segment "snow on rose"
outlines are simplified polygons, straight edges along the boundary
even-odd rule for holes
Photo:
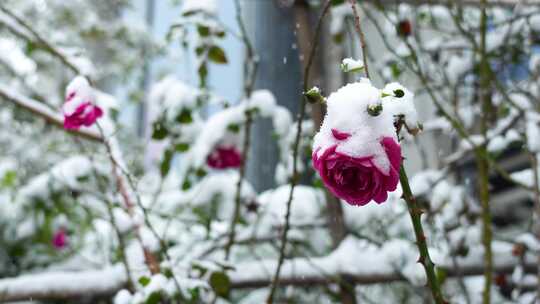
[[[240,168],[242,161],[242,157],[241,153],[238,149],[233,146],[227,147],[229,146],[217,146],[214,150],[207,158],[207,165],[212,168],[215,169]]]
[[[390,103],[399,103],[403,95],[399,94],[392,99],[386,98],[382,91],[373,86],[369,80],[363,79],[358,82],[346,85],[330,95],[327,101],[327,112],[320,130],[314,138],[312,161],[314,167],[318,172],[323,182],[332,193],[352,205],[364,205],[373,200],[378,203],[387,201],[388,193],[396,190],[399,179],[399,173],[401,162],[401,150],[396,133],[394,122],[397,115],[409,114],[416,120],[414,108],[410,109],[412,105],[412,93],[406,91],[409,103],[400,107],[394,106]],[[368,110],[374,108],[382,109],[376,113]]]
[[[103,115],[102,109],[96,105],[94,92],[87,79],[81,76],[76,76],[66,88],[65,104],[64,102],[62,109],[64,117],[64,129],[78,129],[82,126],[88,127],[95,123],[97,119]]]

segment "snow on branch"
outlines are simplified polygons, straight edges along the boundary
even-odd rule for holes
[[[63,129],[63,117],[61,114],[54,111],[44,104],[40,102],[19,94],[3,84],[0,84],[0,97],[41,117],[51,124]],[[101,141],[101,136],[96,132],[92,130],[82,129],[77,130],[65,130],[68,132],[89,139],[97,141]]]
[[[56,57],[66,66],[72,70],[75,74],[88,75],[89,71],[80,66],[71,58],[60,49],[54,46],[50,43],[27,23],[26,23],[24,19],[16,15],[0,4],[0,24],[4,24],[13,34],[29,42],[37,42],[40,47],[47,51],[52,55]]]
[[[415,269],[407,265],[393,264],[393,255],[401,255],[395,251],[404,250],[394,246],[372,250],[367,249],[361,250],[354,247],[359,246],[358,241],[349,237],[332,253],[328,256],[312,258],[294,258],[284,262],[279,281],[282,286],[288,285],[303,286],[314,285],[326,285],[330,283],[338,283],[340,278],[346,278],[351,283],[363,285],[401,281],[407,278],[414,284],[422,284],[422,279],[418,280],[417,274],[421,272],[421,268]],[[230,273],[231,287],[236,289],[266,287],[271,284],[271,274],[276,266],[276,260],[265,260],[255,262],[243,263],[235,266],[236,270]],[[444,270],[448,277],[483,275],[483,250],[472,250],[466,258],[459,258],[456,266],[451,262],[436,264],[437,268]],[[494,258],[494,270],[498,273],[510,274],[519,263],[519,258],[511,256],[511,246],[499,246]],[[529,273],[536,273],[537,266],[532,255],[527,257],[524,266],[524,270]]]
[[[7,302],[28,300],[55,299],[63,299],[76,298],[84,296],[95,296],[113,294],[125,286],[127,279],[124,271],[121,266],[114,266],[100,270],[94,270],[74,272],[51,272],[39,274],[32,274],[24,275],[16,278],[0,279],[0,302]]]
[[[328,256],[312,258],[295,258],[287,260],[283,263],[279,281],[281,286],[290,285],[296,286],[325,285],[338,282],[340,277],[345,278],[351,283],[362,285],[402,281],[406,278],[410,277],[406,267],[401,267],[392,263],[393,258],[397,257],[395,251],[401,246],[393,246],[360,251],[356,250],[352,247],[361,245],[361,241],[350,237],[343,241],[342,245]],[[126,286],[127,278],[121,266],[117,265],[100,270],[87,270],[75,272],[51,272],[39,274],[30,274],[14,278],[0,279],[0,302],[6,302],[30,299],[38,300],[75,298],[83,296],[89,297],[115,293]],[[230,272],[231,288],[236,289],[268,287],[271,282],[273,272],[277,264],[276,260],[264,260],[237,264],[234,271]],[[457,265],[442,263],[436,266],[445,271],[448,278],[462,276],[477,276],[483,273],[482,261],[483,257],[481,250],[472,249],[466,258],[459,258]],[[519,258],[511,256],[512,246],[497,246],[496,253],[494,257],[494,269],[497,273],[511,274],[520,263]],[[532,255],[528,255],[523,264],[525,273],[535,273],[537,266]]]

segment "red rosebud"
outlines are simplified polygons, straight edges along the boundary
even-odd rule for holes
[[[66,246],[68,241],[67,238],[67,234],[65,229],[64,228],[60,228],[59,230],[54,233],[52,241],[52,245],[57,249],[62,249]]]
[[[412,25],[410,21],[406,19],[399,21],[398,25],[397,26],[397,31],[398,35],[405,37],[407,37],[411,35],[412,33]]]
[[[232,147],[219,146],[208,156],[206,161],[208,166],[215,169],[219,169],[238,168],[241,166],[242,160],[242,154],[236,148]]]

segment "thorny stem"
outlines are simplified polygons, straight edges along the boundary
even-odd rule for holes
[[[107,152],[107,154],[111,162],[112,168],[113,176],[116,182],[116,186],[124,202],[125,207],[130,217],[134,217],[134,205],[131,200],[125,184],[121,176],[120,169],[117,161],[114,156],[111,145],[107,139],[103,130],[99,123],[95,123],[101,135],[104,140],[103,142]],[[139,231],[139,227],[137,225],[136,230],[136,237],[143,249],[144,253],[145,261],[148,267],[152,274],[159,273],[159,265],[156,260],[148,249],[144,244],[140,235]]]
[[[536,218],[533,227],[533,231],[536,237],[537,241],[540,240],[540,183],[540,174],[538,168],[539,165],[537,153],[533,151],[528,152],[531,164],[533,175],[533,190],[534,214],[533,219]],[[537,257],[538,264],[537,269],[537,290],[536,301],[540,301],[540,252]],[[525,131],[525,142],[528,142],[527,134]]]
[[[142,203],[139,196],[136,192],[135,185],[129,173],[121,166],[116,158],[115,158],[111,144],[106,138],[105,134],[100,124],[96,122],[96,125],[103,139],[103,143],[105,147],[113,168],[113,175],[116,181],[118,190],[122,197],[129,216],[134,217],[134,205],[130,198],[125,181],[121,175],[125,176],[129,185],[135,193],[136,201],[137,206],[142,210],[144,221],[146,225],[159,242],[166,260],[171,265],[172,260],[167,251],[167,245],[163,239],[159,235],[151,223],[146,209]],[[151,251],[144,245],[139,229],[140,228],[137,224],[135,235],[143,250],[145,261],[152,275],[161,272],[159,261]],[[184,297],[179,282],[173,273],[172,279],[178,292],[178,301],[183,301]]]
[[[407,203],[408,210],[413,226],[417,242],[416,243],[420,253],[420,257],[418,262],[422,264],[426,273],[428,284],[436,304],[443,304],[447,303],[444,299],[438,279],[435,270],[435,266],[430,257],[426,241],[426,238],[421,221],[421,217],[422,211],[411,190],[406,172],[402,164],[400,167],[400,181],[403,191],[403,198]]]
[[[126,246],[124,238],[119,228],[115,216],[114,218],[113,206],[112,202],[105,196],[104,200],[107,210],[108,215],[110,219],[111,224],[114,230],[117,237],[120,250],[120,258],[125,269],[127,278],[127,287],[130,291],[134,291],[133,276],[127,260],[126,251]],[[97,170],[95,166],[95,162],[94,158],[91,154],[87,154],[92,163],[91,170],[96,181],[96,184],[100,192],[104,194],[107,193],[105,188],[100,181],[100,177]],[[80,141],[75,137],[75,142],[79,145],[80,149],[84,152],[84,147]]]
[[[426,237],[422,226],[421,217],[422,211],[415,198],[412,193],[404,166],[400,165],[400,181],[403,191],[403,198],[406,202],[413,226],[417,242],[416,242],[420,255],[419,262],[423,265],[431,292],[436,304],[443,304],[447,303],[444,299],[440,285],[435,272],[435,266],[430,257],[426,241]],[[361,37],[363,52],[364,54],[365,43],[362,42],[362,32],[359,26],[358,14],[357,14],[354,0],[350,0],[353,11],[357,20],[356,23],[357,30]],[[458,131],[465,131],[458,128]],[[449,120],[454,123],[453,119]],[[366,75],[367,73],[367,65],[366,67]],[[455,123],[459,126],[459,123]]]
[[[355,28],[359,36],[362,52],[364,66],[365,74],[367,78],[371,78],[370,77],[368,66],[367,49],[367,45],[365,40],[365,36],[361,26],[361,24],[358,12],[356,6],[356,0],[349,0],[354,17],[355,23],[354,21],[355,27]]]
[[[239,169],[239,178],[236,186],[234,210],[230,225],[230,230],[227,243],[225,247],[225,260],[229,260],[231,249],[235,241],[236,233],[236,226],[240,214],[242,185],[245,176],[250,144],[251,126],[253,121],[252,112],[249,108],[249,102],[253,88],[258,65],[254,50],[250,40],[249,39],[242,16],[242,9],[239,0],[235,0],[236,14],[236,19],[241,31],[241,37],[246,49],[246,63],[244,66],[244,97],[246,98],[245,113],[244,137],[242,149],[242,162]]]
[[[436,304],[443,304],[447,303],[444,299],[440,285],[435,272],[435,266],[430,257],[425,235],[421,220],[422,211],[413,194],[412,193],[403,163],[400,167],[400,181],[403,191],[403,198],[407,203],[408,210],[410,215],[414,230],[416,239],[416,243],[420,254],[419,262],[423,265],[431,292]],[[363,35],[359,25],[358,15],[356,11],[354,0],[350,0],[353,11],[357,20],[356,23],[357,30],[361,36],[362,47],[364,53],[365,44],[362,40]],[[366,68],[366,75],[367,73],[367,66]]]
[[[489,202],[490,198],[489,191],[489,162],[484,155],[487,154],[487,139],[488,121],[491,110],[490,79],[489,64],[486,49],[487,17],[486,10],[486,0],[482,0],[481,5],[481,13],[480,26],[481,30],[480,53],[481,57],[480,68],[480,90],[482,106],[482,111],[480,124],[481,132],[485,140],[483,144],[478,147],[476,151],[479,180],[479,196],[481,204],[482,232],[482,241],[484,248],[484,277],[483,304],[489,304],[491,301],[491,289],[493,277],[493,257],[491,244],[492,240],[491,215]]]
[[[275,273],[273,277],[266,303],[269,304],[273,303],[275,294],[279,283],[279,279],[281,268],[285,258],[285,251],[287,242],[288,232],[290,225],[290,218],[291,208],[295,186],[298,184],[299,177],[298,168],[298,159],[299,149],[302,131],[302,124],[305,116],[306,108],[306,97],[302,94],[302,95],[298,118],[296,134],[293,149],[293,165],[290,186],[290,190],[286,206],[285,222],[282,235],[278,261]],[[303,91],[306,92],[308,89],[309,76],[319,41],[319,37],[321,32],[323,19],[329,11],[331,4],[331,0],[327,0],[323,8],[316,27],[313,39],[313,43],[309,57],[306,65],[304,71]]]

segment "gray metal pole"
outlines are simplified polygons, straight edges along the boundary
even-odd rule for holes
[[[300,94],[302,87],[301,66],[299,61],[298,48],[296,43],[294,10],[289,7],[280,7],[279,1],[269,0],[244,0],[247,23],[256,52],[259,57],[259,68],[255,86],[256,89],[269,89],[276,97],[278,104],[286,107],[296,116],[298,109]],[[272,135],[272,122],[268,120],[254,122],[252,136],[252,143],[247,170],[248,178],[258,192],[275,186],[274,177],[274,170],[278,160],[278,150]]]
[[[148,57],[148,53],[146,48],[143,53],[144,60],[142,80],[142,89],[144,90],[145,96],[139,105],[137,111],[137,134],[141,137],[145,137],[146,133],[147,115],[147,109],[146,100],[148,93],[151,77],[151,61]],[[145,17],[146,24],[150,32],[153,27],[154,21],[155,9],[155,5],[154,0],[146,0]]]

